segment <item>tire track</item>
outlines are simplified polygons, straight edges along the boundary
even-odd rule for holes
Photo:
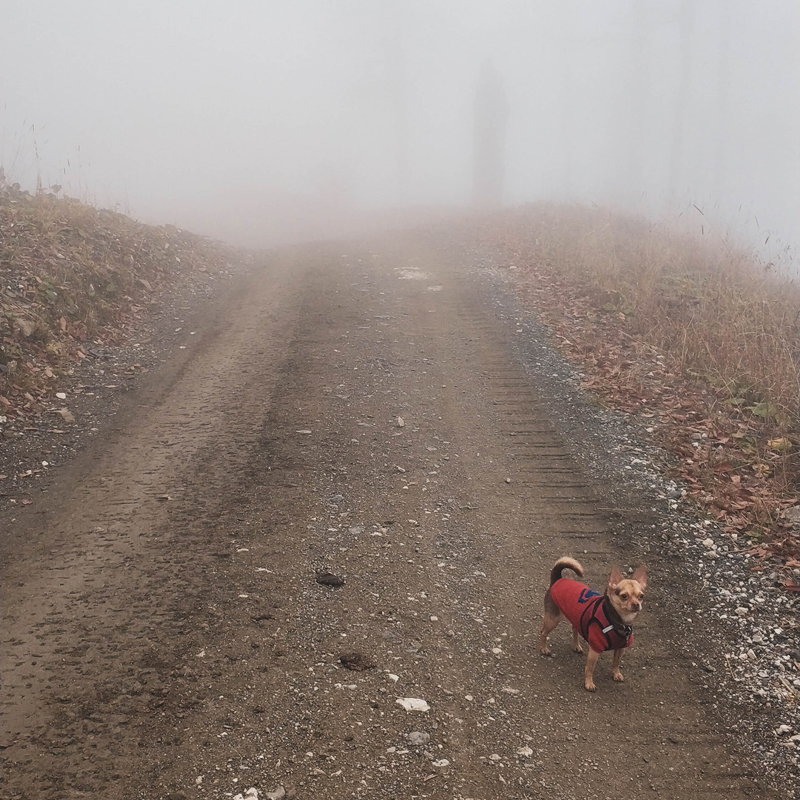
[[[132,744],[126,734],[140,725],[139,713],[156,710],[169,689],[163,675],[176,642],[188,644],[193,632],[175,608],[187,583],[183,569],[203,571],[204,554],[193,554],[207,543],[196,536],[197,509],[183,504],[198,476],[215,461],[225,463],[217,478],[234,468],[258,427],[260,410],[266,407],[282,347],[281,338],[294,322],[293,285],[301,277],[279,266],[254,279],[257,295],[234,294],[221,316],[205,320],[208,329],[188,362],[142,391],[130,417],[114,424],[53,487],[41,513],[24,517],[4,541],[3,699],[2,724],[6,736],[4,796],[32,796],[44,792],[90,792],[122,780]],[[30,552],[30,539],[45,542],[41,550]],[[205,496],[216,488],[207,482]]]

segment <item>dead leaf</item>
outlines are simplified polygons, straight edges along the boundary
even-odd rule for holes
[[[778,452],[789,452],[792,448],[792,443],[788,438],[784,437],[772,439],[768,441],[769,448]]]
[[[75,424],[76,420],[73,414],[66,408],[61,408],[57,412],[67,424]]]

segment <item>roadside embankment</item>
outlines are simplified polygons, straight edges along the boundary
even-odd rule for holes
[[[147,226],[114,211],[101,210],[72,199],[46,194],[33,195],[11,187],[0,186],[0,402],[2,414],[11,420],[35,416],[60,390],[59,381],[76,363],[95,356],[103,347],[121,344],[166,288],[198,274],[211,278],[231,271],[242,255],[220,243],[170,226]]]
[[[685,487],[683,503],[691,503],[724,529],[733,548],[749,550],[765,570],[779,569],[781,582],[789,592],[800,591],[800,508],[797,504],[800,395],[800,289],[795,281],[752,253],[710,235],[694,236],[670,230],[667,226],[597,208],[537,204],[470,221],[457,234],[464,244],[471,243],[494,257],[525,303],[534,309],[552,332],[554,343],[582,371],[584,384],[603,404],[650,419],[651,432],[670,455],[666,473]]]

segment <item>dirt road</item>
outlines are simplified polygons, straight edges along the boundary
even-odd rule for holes
[[[226,798],[255,786],[263,796],[310,798],[591,798],[630,795],[682,798],[786,797],[765,787],[726,732],[715,698],[676,641],[685,635],[685,621],[670,611],[675,588],[652,570],[652,590],[632,648],[623,660],[624,684],[612,683],[609,657],[599,665],[595,695],[582,689],[582,658],[572,653],[566,625],[555,632],[552,660],[537,655],[539,615],[549,567],[563,553],[579,557],[593,585],[601,589],[610,562],[634,567],[648,545],[616,534],[614,489],[586,479],[552,422],[559,413],[539,399],[536,365],[522,364],[491,298],[462,270],[458,259],[437,241],[400,236],[362,245],[305,248],[281,254],[233,290],[223,305],[193,321],[197,335],[128,400],[90,447],[3,531],[3,798]],[[397,698],[422,698],[429,711],[405,711]],[[338,588],[316,582],[319,570],[345,578]],[[339,659],[357,653],[363,670],[346,669]]]

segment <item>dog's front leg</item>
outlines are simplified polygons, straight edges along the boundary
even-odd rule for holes
[[[593,680],[594,669],[601,654],[601,652],[595,651],[590,645],[585,668],[584,681],[585,690],[593,692],[597,689]]]
[[[579,632],[577,628],[573,628],[573,650],[578,653],[582,653],[582,647],[580,641],[580,636]]]
[[[616,649],[613,654],[612,670],[613,674],[613,681],[622,682],[624,681],[624,677],[620,670],[620,666],[623,649]]]

